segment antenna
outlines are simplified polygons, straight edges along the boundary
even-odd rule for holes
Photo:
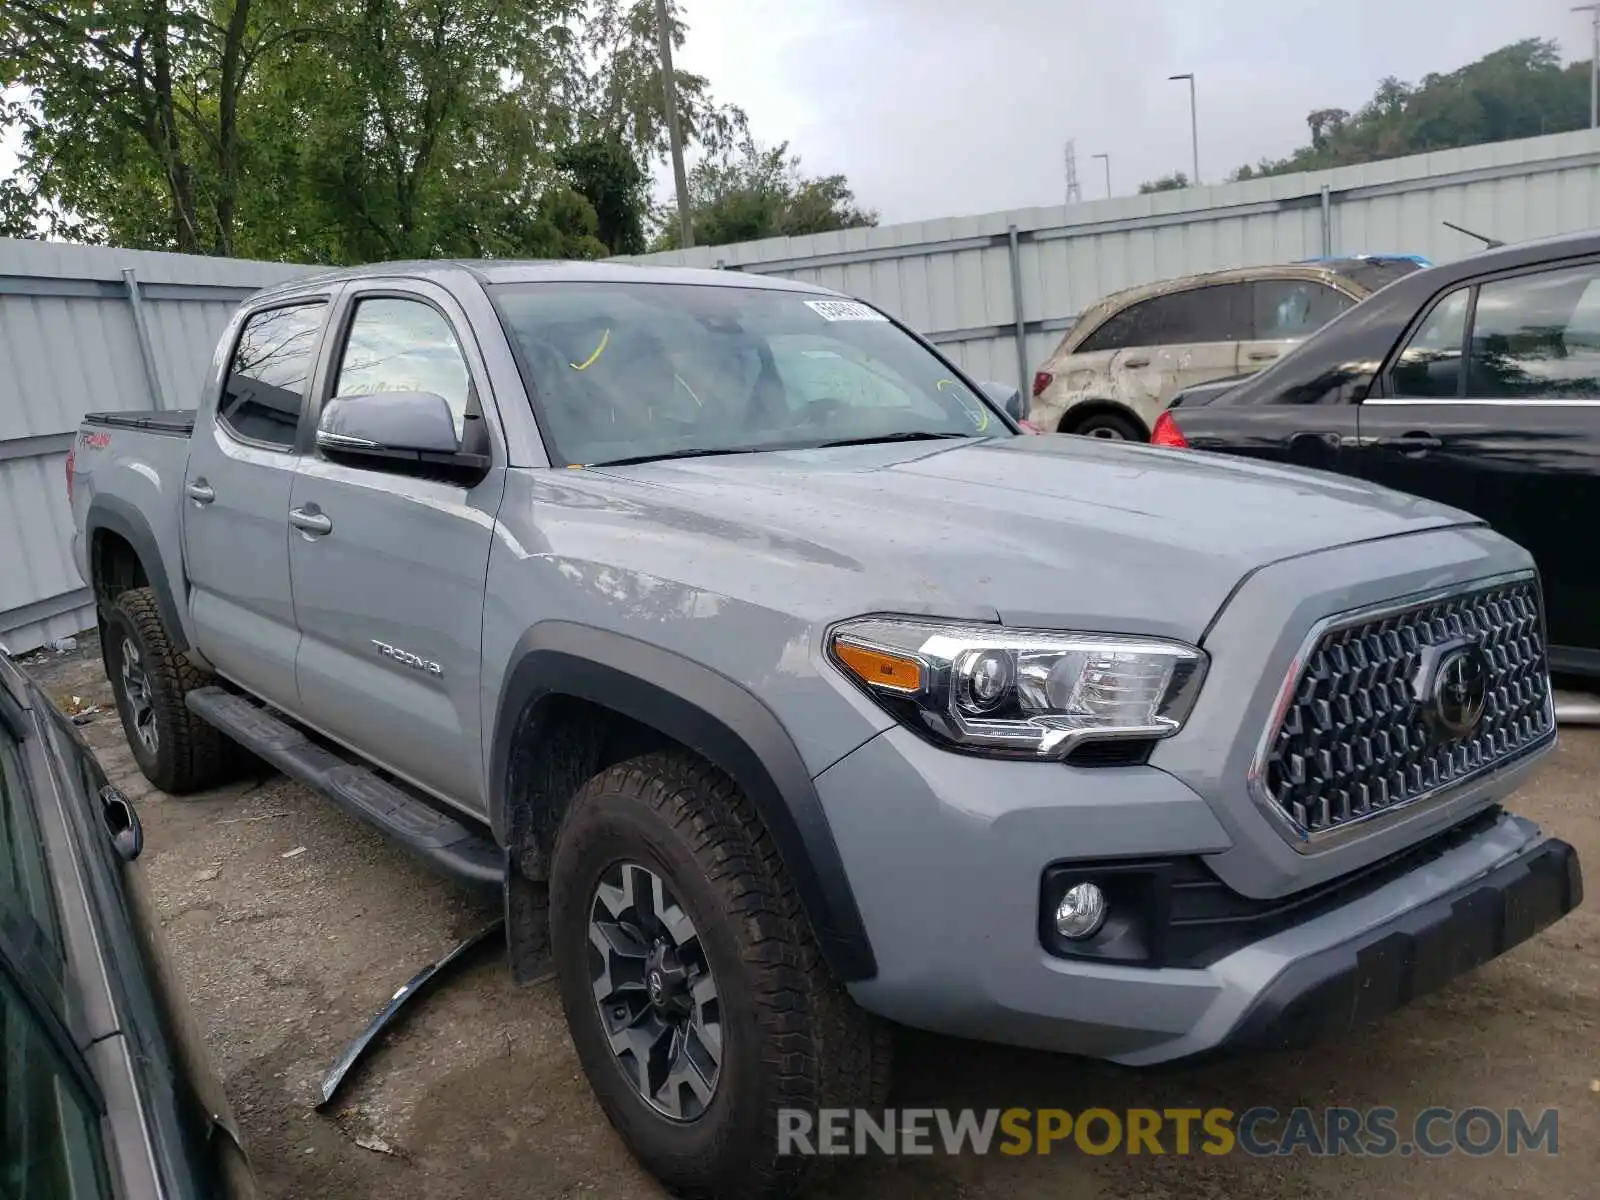
[[[1078,179],[1075,143],[1075,139],[1067,139],[1064,148],[1064,164],[1065,204],[1070,205],[1081,202],[1082,198]]]

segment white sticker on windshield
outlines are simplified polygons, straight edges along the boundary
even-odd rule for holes
[[[846,321],[888,321],[884,315],[861,303],[848,300],[812,300],[804,303],[829,322]]]

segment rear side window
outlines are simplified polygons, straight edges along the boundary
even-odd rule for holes
[[[1140,301],[1112,315],[1076,350],[1080,353],[1131,348],[1245,340],[1250,336],[1250,298],[1247,284],[1233,283],[1204,286]]]
[[[59,932],[39,831],[35,823],[26,791],[19,746],[4,724],[0,722],[0,920],[7,933],[23,936],[23,918],[29,923],[26,928],[29,941],[43,939],[51,949],[59,945]]]
[[[1391,370],[1389,392],[1396,398],[1452,398],[1458,396],[1461,377],[1461,359],[1470,289],[1463,288],[1442,299],[1424,319]]]
[[[1259,340],[1288,340],[1308,337],[1355,303],[1353,299],[1325,285],[1308,280],[1283,279],[1279,280],[1258,280],[1250,285],[1253,297],[1253,336]]]
[[[1600,280],[1600,264],[1585,265],[1485,283],[1480,286],[1473,322],[1466,394],[1472,397],[1498,399],[1600,397]]]
[[[293,449],[326,305],[318,303],[264,310],[248,317],[232,357],[219,406],[218,419],[229,432],[243,440],[275,448]]]

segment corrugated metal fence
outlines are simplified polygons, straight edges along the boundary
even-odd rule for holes
[[[1027,381],[1080,311],[1092,302],[1121,288],[1199,271],[1355,253],[1417,253],[1439,263],[1479,250],[1481,244],[1443,225],[1446,220],[1507,242],[1600,226],[1600,132],[1587,130],[1318,172],[1112,200],[648,255],[634,260],[757,272],[812,282],[870,300],[925,334],[978,379]]]
[[[70,556],[71,516],[65,492],[64,460],[78,422],[86,411],[193,407],[221,330],[237,304],[254,290],[304,271],[305,267],[0,239],[0,640],[15,654],[93,625],[93,610]]]

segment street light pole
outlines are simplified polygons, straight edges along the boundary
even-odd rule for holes
[[[656,0],[659,49],[663,81],[663,93],[680,223],[680,247],[686,249],[693,246],[692,221],[678,112],[672,56],[672,38],[668,13],[667,0]]]
[[[1090,156],[1094,159],[1098,159],[1104,161],[1107,198],[1110,198],[1112,193],[1111,186],[1111,180],[1109,160],[1110,157],[1108,153],[1100,153]]]
[[[1195,77],[1193,73],[1183,73],[1169,76],[1169,81],[1188,81],[1190,93],[1192,156],[1193,177],[1191,182],[1192,186],[1199,186],[1197,114],[1195,87]]]
[[[1573,12],[1590,12],[1592,20],[1591,82],[1591,128],[1600,128],[1600,4],[1593,3],[1572,7]]]

